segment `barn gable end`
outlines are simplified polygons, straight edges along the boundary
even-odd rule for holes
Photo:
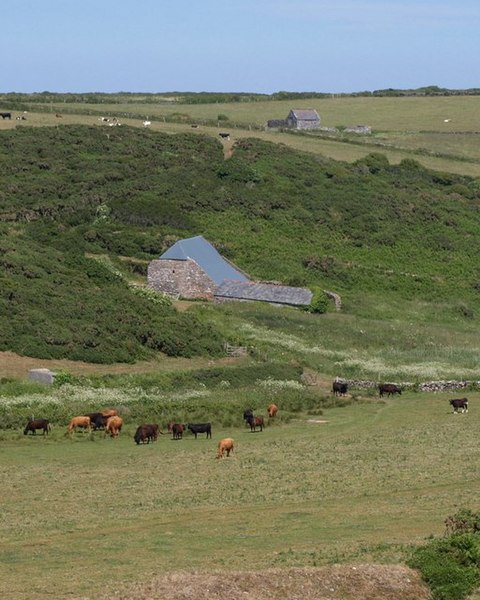
[[[213,300],[214,291],[217,285],[193,259],[180,260],[176,259],[158,259],[151,261],[148,267],[148,284],[151,288],[175,298],[198,299]]]

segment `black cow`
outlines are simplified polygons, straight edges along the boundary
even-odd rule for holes
[[[12,120],[11,119],[12,115],[11,116],[11,112],[0,112],[0,116],[1,116],[3,120],[8,119]]]
[[[190,424],[191,423],[187,424],[187,429],[191,431],[195,436],[195,440],[197,437],[198,433],[206,433],[206,437],[207,439],[212,437],[211,430],[211,423],[208,423]]]
[[[249,419],[253,417],[254,415],[253,410],[251,409],[246,409],[243,413],[243,418],[246,423],[247,425],[249,420]]]
[[[342,395],[346,395],[348,390],[348,385],[346,382],[334,381],[332,385],[332,390],[333,394],[337,396]]]
[[[44,430],[42,435],[48,434],[50,429],[50,425],[48,420],[44,419],[38,419],[34,420],[29,420],[26,425],[24,431],[24,435],[27,435],[29,431],[34,435],[36,435],[36,429],[40,429]]]
[[[250,426],[251,432],[255,432],[256,431],[256,427],[259,427],[261,433],[263,430],[264,424],[264,420],[263,416],[258,416],[256,417],[252,415],[252,416],[247,419],[247,422]]]
[[[394,396],[392,395],[397,394],[401,395],[402,391],[400,387],[395,384],[380,384],[379,387],[379,393],[380,397],[383,397],[385,393],[388,396]]]
[[[105,429],[107,422],[107,421],[109,417],[100,412],[95,412],[93,413],[89,413],[84,416],[89,416],[91,423],[91,425],[94,430],[101,429]]]
[[[460,409],[462,413],[468,413],[468,399],[466,398],[462,398],[460,399],[451,399],[449,402],[453,409],[454,414],[458,413]]]

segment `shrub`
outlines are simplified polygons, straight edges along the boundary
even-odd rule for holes
[[[326,313],[328,309],[328,298],[323,290],[319,288],[312,288],[313,296],[310,304],[307,308],[308,311],[312,313],[321,314]]]
[[[429,541],[425,546],[415,549],[408,563],[410,567],[418,569],[430,587],[435,600],[461,600],[473,591],[480,583],[480,537],[478,530],[480,516],[469,511],[463,510],[446,520],[447,525],[454,524],[450,529],[454,531],[446,537]]]

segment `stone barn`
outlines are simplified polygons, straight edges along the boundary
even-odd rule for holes
[[[310,304],[313,294],[309,289],[286,286],[276,283],[251,281],[247,275],[219,254],[211,244],[200,235],[187,239],[178,241],[156,260],[151,261],[148,268],[148,283],[149,287],[175,298],[211,300],[217,302],[240,301],[259,301],[277,305],[302,306]]]
[[[316,129],[320,127],[320,117],[315,109],[291,109],[286,120],[287,126],[294,129],[301,130]]]
[[[244,282],[250,280],[247,276],[220,255],[216,249],[206,240],[201,235],[178,241],[156,260],[150,263],[148,269],[148,286],[176,298],[213,300],[216,288],[225,280]]]

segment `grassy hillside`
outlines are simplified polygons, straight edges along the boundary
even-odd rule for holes
[[[146,264],[178,239],[202,233],[226,256],[257,279],[275,280],[294,285],[319,286],[342,294],[344,314],[369,319],[407,319],[417,322],[461,323],[467,331],[476,322],[480,275],[478,265],[480,187],[475,179],[427,170],[411,159],[392,166],[383,155],[372,154],[352,164],[341,163],[254,139],[239,140],[230,160],[224,160],[222,144],[204,135],[173,135],[126,127],[112,128],[65,126],[52,128],[22,128],[0,134],[0,158],[5,168],[0,176],[0,242],[3,262],[1,296],[3,318],[0,348],[37,356],[101,361],[135,360],[159,350],[175,355],[219,353],[222,340],[238,336],[225,319],[195,311],[179,314],[156,298],[144,297],[131,282],[144,283]]]

